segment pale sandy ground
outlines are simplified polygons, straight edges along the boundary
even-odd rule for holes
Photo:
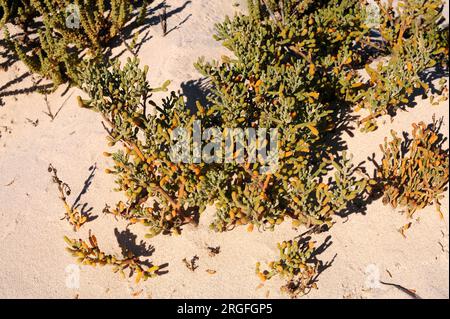
[[[113,178],[102,171],[110,165],[101,153],[107,149],[104,132],[98,115],[88,110],[79,109],[76,105],[75,96],[80,93],[72,89],[62,97],[63,87],[47,98],[54,113],[64,104],[53,123],[43,112],[47,109],[44,97],[38,93],[9,95],[16,90],[33,86],[29,76],[11,85],[6,84],[25,73],[22,63],[17,63],[6,72],[0,71],[0,85],[5,105],[0,110],[0,297],[7,298],[96,298],[239,298],[267,298],[284,297],[279,293],[280,280],[274,279],[257,288],[260,283],[255,274],[255,261],[270,261],[277,257],[276,243],[300,234],[286,222],[274,232],[248,233],[242,228],[221,235],[208,230],[211,209],[202,218],[199,227],[185,226],[181,237],[160,236],[144,242],[156,248],[150,259],[156,264],[168,263],[167,274],[138,285],[131,279],[124,280],[106,268],[81,267],[79,289],[68,288],[66,267],[75,261],[64,250],[63,235],[86,238],[89,228],[97,235],[101,248],[109,252],[121,253],[113,230],[125,231],[126,225],[100,213],[106,203],[113,204],[122,195],[112,192]],[[368,206],[365,212],[352,214],[348,219],[336,218],[337,223],[329,232],[314,238],[320,245],[329,235],[331,244],[318,258],[333,265],[319,276],[319,289],[311,292],[307,298],[410,298],[407,294],[392,286],[368,287],[367,282],[379,272],[380,280],[401,285],[415,290],[421,298],[449,298],[449,266],[448,191],[443,206],[445,220],[441,221],[432,206],[419,213],[420,221],[415,221],[405,240],[396,229],[408,222],[403,215],[377,201]],[[169,16],[169,29],[188,19],[164,38],[157,24],[150,29],[151,39],[144,44],[139,54],[143,64],[150,65],[150,82],[156,86],[168,79],[172,80],[171,89],[178,90],[183,83],[201,78],[192,65],[198,57],[218,58],[227,51],[212,39],[213,25],[236,10],[231,1],[196,0]],[[388,118],[382,128],[373,133],[363,134],[354,129],[355,137],[345,135],[350,153],[354,154],[356,163],[365,161],[370,173],[373,167],[366,159],[374,153],[380,158],[378,146],[391,129],[409,132],[413,122],[422,121],[430,122],[433,114],[444,117],[443,132],[448,136],[449,112],[445,102],[438,106],[431,106],[428,101],[417,100],[418,105],[397,115],[391,124]],[[78,196],[90,174],[89,168],[95,164],[97,168],[86,193],[81,195],[80,203],[87,205],[98,218],[83,227],[79,234],[74,234],[66,221],[61,221],[63,207],[47,170],[49,162],[58,168],[60,177],[72,187],[71,203]],[[199,255],[199,269],[190,273],[181,259]],[[140,226],[133,226],[129,228],[141,241],[146,230]],[[208,256],[207,245],[221,247],[221,253],[214,257]],[[174,0],[168,2],[173,9],[181,7],[186,1]],[[35,128],[27,119],[40,122]],[[207,273],[208,269],[217,270],[213,276]]]

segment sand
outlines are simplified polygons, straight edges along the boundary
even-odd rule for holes
[[[145,227],[137,225],[129,227],[129,234],[137,236],[136,250],[144,253],[154,264],[167,264],[167,273],[144,283],[135,284],[132,278],[123,279],[106,268],[80,267],[79,286],[73,284],[74,259],[64,251],[63,236],[86,238],[89,228],[95,233],[103,250],[120,255],[116,232],[121,241],[126,237],[127,224],[101,213],[106,203],[112,205],[123,196],[112,191],[114,178],[103,172],[111,163],[101,154],[108,149],[99,114],[78,108],[75,97],[81,93],[77,89],[62,87],[46,97],[36,92],[22,93],[33,86],[33,80],[20,61],[5,71],[0,71],[0,98],[4,104],[0,109],[0,297],[7,298],[287,298],[278,291],[282,281],[276,278],[261,285],[255,273],[255,262],[267,262],[277,257],[276,243],[300,234],[302,230],[294,230],[288,221],[272,232],[247,232],[243,227],[226,233],[213,233],[208,227],[214,209],[210,209],[202,216],[199,227],[185,226],[180,237],[159,236],[152,239],[144,239]],[[326,242],[326,249],[317,258],[332,265],[319,275],[318,288],[304,298],[412,298],[397,286],[378,284],[376,279],[414,290],[422,298],[449,298],[449,261],[448,190],[443,205],[444,221],[432,206],[417,214],[412,226],[404,239],[397,229],[409,221],[399,211],[383,205],[379,200],[345,218],[336,217],[336,224],[329,232],[313,237],[318,246]],[[218,59],[227,51],[212,39],[214,24],[243,7],[244,1],[196,0],[191,2],[169,0],[169,30],[176,27],[164,38],[158,23],[148,29],[148,39],[139,51],[140,63],[150,65],[149,80],[155,87],[168,79],[173,80],[170,89],[184,91],[191,100],[199,95],[196,86],[202,78],[193,65],[199,56]],[[388,117],[378,131],[366,134],[352,129],[353,137],[344,133],[349,152],[353,153],[355,163],[364,162],[371,174],[374,166],[367,160],[374,152],[377,160],[381,157],[378,146],[391,129],[409,132],[414,121],[431,122],[433,114],[443,118],[443,132],[448,137],[449,111],[445,101],[436,107],[419,97],[415,106],[399,112],[392,121]],[[60,177],[72,187],[71,203],[76,201],[97,218],[75,234],[63,217],[64,209],[47,169],[50,162],[57,168]],[[199,256],[197,271],[187,270],[181,259]],[[212,258],[208,253],[207,246],[220,246],[220,253]],[[52,120],[46,113],[49,107],[57,116]],[[126,51],[120,58],[124,59],[130,54]],[[238,8],[233,3],[242,3]]]

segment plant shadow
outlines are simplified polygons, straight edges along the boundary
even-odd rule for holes
[[[317,257],[323,253],[332,245],[331,234],[325,238],[325,239],[320,246],[319,246],[313,251],[311,255],[306,261],[309,264],[313,264],[316,268],[316,272],[313,277],[309,280],[308,284],[309,288],[305,293],[305,295],[309,294],[313,288],[312,288],[318,281],[321,274],[333,265],[337,256],[336,253],[330,261],[324,262]],[[299,247],[307,247],[310,243],[313,237],[302,234],[295,238]],[[284,288],[293,292],[297,289],[298,285],[294,280],[289,280]],[[298,296],[294,293],[292,293],[290,298],[295,298]]]
[[[7,71],[17,60],[18,62],[18,58],[14,52],[8,48],[7,41],[4,39],[0,39],[0,48],[3,48],[0,52],[0,71]]]
[[[442,94],[442,88],[438,88],[434,82],[441,79],[445,79],[449,77],[449,72],[448,68],[442,68],[442,66],[437,66],[427,70],[420,74],[420,79],[424,84],[428,86],[430,90],[429,94],[433,95],[438,94]],[[406,111],[417,106],[417,98],[421,97],[422,100],[429,98],[425,91],[423,87],[413,89],[412,95],[407,96],[408,102],[402,105],[397,108],[392,108],[388,109],[388,115],[392,118],[396,116],[399,111]]]
[[[89,167],[89,175],[85,181],[82,189],[76,198],[71,208],[73,210],[79,210],[81,215],[87,217],[87,222],[89,222],[97,219],[99,215],[92,215],[93,207],[89,206],[88,203],[80,203],[81,199],[82,196],[87,193],[88,190],[91,185],[97,169],[97,166],[95,162],[93,165]]]
[[[106,51],[105,56],[108,59],[114,59],[123,55],[127,50],[135,56],[137,56],[144,44],[152,39],[150,32],[150,28],[159,24],[166,23],[169,19],[185,10],[188,5],[193,2],[189,0],[185,2],[185,3],[178,7],[173,9],[164,1],[151,8],[147,9],[144,20],[138,26],[135,21],[124,28],[118,37],[110,41],[110,49]],[[168,30],[164,30],[164,36],[166,36],[173,31],[179,29],[192,15],[190,14],[177,25]],[[134,38],[136,32],[145,35],[134,45],[134,49],[129,46],[126,41]],[[112,49],[116,48],[122,45],[123,44],[127,47],[113,57],[112,53]],[[137,14],[136,12],[133,18],[137,18]],[[156,13],[161,12],[160,15]]]
[[[201,78],[199,79],[191,80],[181,83],[181,89],[182,93],[185,98],[186,106],[189,109],[191,113],[195,113],[198,111],[196,106],[197,102],[204,106],[208,106],[208,98],[210,95],[210,90],[209,83],[206,78]]]
[[[31,76],[31,72],[24,72],[24,73],[9,81],[0,87],[0,99],[5,97],[21,95],[25,94],[26,95],[35,92],[45,92],[50,90],[54,86],[51,84],[40,84],[43,79],[41,79],[36,82],[31,86],[24,88],[17,89],[13,89],[8,91],[6,90],[10,87],[23,82],[23,81]]]
[[[155,249],[153,246],[146,244],[142,239],[138,244],[137,239],[137,235],[133,234],[128,228],[120,232],[116,227],[114,231],[116,237],[123,256],[127,256],[131,253],[134,256],[150,257],[154,253]]]
[[[120,231],[115,227],[114,231],[118,244],[121,249],[121,252],[124,257],[148,257],[152,256],[156,249],[151,245],[147,245],[142,239],[138,244],[137,235],[131,232],[129,227],[122,231]],[[168,273],[168,270],[166,268],[170,265],[167,263],[163,263],[165,264],[159,265],[159,270],[155,273],[158,275],[163,275]],[[150,267],[155,265],[148,260],[144,260],[140,262],[145,266]]]

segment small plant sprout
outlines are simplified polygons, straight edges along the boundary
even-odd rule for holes
[[[82,240],[71,239],[65,236],[64,239],[68,246],[66,249],[74,257],[76,257],[79,264],[91,266],[103,266],[107,265],[113,267],[113,272],[121,274],[123,278],[126,278],[125,270],[129,272],[129,277],[135,275],[135,282],[139,283],[141,279],[145,281],[150,278],[158,277],[159,266],[150,265],[146,262],[139,260],[141,259],[129,252],[128,256],[124,256],[120,258],[113,255],[107,254],[100,250],[95,235],[89,234],[88,242]]]
[[[312,289],[317,289],[317,285],[315,279],[318,273],[319,263],[313,260],[312,256],[315,250],[315,243],[312,241],[290,240],[278,244],[280,256],[279,260],[268,263],[267,270],[262,270],[260,262],[256,263],[256,273],[262,282],[270,279],[275,276],[278,275],[287,280],[287,284],[281,287],[282,292],[288,293],[293,298],[299,297],[307,294]]]
[[[64,182],[58,177],[57,173],[57,169],[52,166],[53,165],[49,163],[48,172],[52,174],[52,179],[53,183],[57,184],[59,193],[59,197],[64,204],[65,210],[65,218],[73,227],[75,231],[78,231],[82,225],[83,225],[88,221],[88,217],[81,214],[78,210],[71,208],[67,201],[67,196],[70,196],[71,190],[68,184]]]

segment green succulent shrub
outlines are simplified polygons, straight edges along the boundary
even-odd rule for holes
[[[68,81],[76,85],[80,64],[87,60],[101,60],[111,45],[120,35],[121,30],[130,23],[140,24],[147,13],[147,7],[152,0],[136,1],[115,0],[111,1],[83,0],[25,0],[15,1],[1,0],[0,5],[3,12],[2,24],[4,28],[5,37],[8,41],[11,48],[32,72],[51,80],[56,86]],[[14,36],[10,35],[8,24],[14,25],[15,30]],[[69,20],[73,18],[77,20]]]
[[[380,36],[376,39],[368,39],[368,46],[376,49],[381,57],[386,57],[373,64],[366,64],[365,68],[370,78],[365,84],[361,100],[358,104],[357,109],[364,108],[371,114],[360,120],[363,130],[370,131],[377,128],[376,118],[382,115],[395,113],[399,108],[409,104],[410,100],[418,90],[422,90],[423,95],[429,94],[431,90],[430,85],[425,81],[426,73],[435,70],[439,67],[446,71],[448,67],[448,58],[449,48],[448,44],[449,28],[442,26],[444,19],[443,12],[444,0],[412,0],[398,1],[397,6],[391,1],[375,1],[379,11],[378,25],[374,29]],[[442,96],[446,80],[442,77],[440,83],[441,87],[434,90]]]
[[[147,68],[139,69],[138,60],[130,60],[122,67],[116,62],[111,65],[90,65],[84,73],[81,86],[90,96],[87,100],[80,99],[80,105],[100,111],[109,128],[111,146],[120,141],[126,148],[111,155],[115,165],[109,172],[117,175],[118,190],[126,191],[128,201],[106,211],[135,222],[139,221],[150,227],[149,236],[164,232],[178,233],[182,224],[193,221],[209,204],[216,206],[216,217],[211,227],[219,232],[245,224],[250,232],[255,227],[262,229],[272,229],[289,217],[295,226],[304,225],[317,227],[331,226],[333,214],[345,210],[350,202],[363,195],[367,185],[367,177],[356,178],[353,174],[356,169],[345,154],[334,157],[331,149],[324,144],[324,133],[333,128],[335,103],[345,104],[355,98],[356,72],[348,66],[359,58],[353,43],[365,33],[364,29],[356,30],[350,27],[359,17],[360,4],[356,1],[346,1],[336,6],[337,2],[324,4],[317,10],[293,11],[283,26],[266,16],[263,23],[254,16],[239,16],[218,26],[218,39],[223,39],[227,47],[234,50],[235,58],[225,58],[222,64],[209,64],[201,61],[196,65],[210,80],[212,88],[211,98],[205,107],[198,103],[195,111],[187,109],[183,98],[173,93],[159,106],[149,100],[153,90],[146,81]],[[279,130],[278,170],[269,174],[262,173],[264,164],[260,161],[241,163],[173,163],[170,158],[171,130],[180,127],[191,128],[194,121],[199,121],[202,127],[235,128],[275,128]],[[308,32],[317,32],[327,46],[320,46]],[[334,24],[339,41],[330,36],[327,29]],[[344,17],[339,23],[328,20],[330,16]],[[330,170],[336,170],[329,179]],[[150,201],[156,195],[157,202]]]
[[[82,88],[88,93],[89,99],[79,98],[80,106],[98,111],[108,127],[108,144],[112,147],[121,142],[124,148],[112,154],[105,152],[114,162],[114,168],[106,171],[117,176],[117,191],[125,191],[127,202],[119,202],[113,209],[107,207],[104,211],[126,219],[133,223],[139,222],[150,227],[148,236],[153,236],[162,232],[178,234],[183,223],[195,222],[196,215],[204,211],[208,204],[217,206],[217,220],[211,227],[222,232],[237,225],[248,225],[250,231],[254,226],[274,229],[288,215],[295,219],[294,225],[305,224],[311,226],[331,225],[332,212],[345,209],[347,203],[364,192],[366,184],[366,178],[357,179],[353,176],[354,166],[344,153],[342,160],[330,160],[316,168],[305,168],[301,176],[292,179],[292,185],[283,195],[278,187],[271,188],[272,174],[259,174],[256,167],[244,167],[239,171],[233,170],[232,164],[220,163],[174,163],[169,155],[172,142],[170,132],[177,127],[191,127],[194,121],[199,121],[204,128],[221,125],[218,117],[198,103],[196,112],[192,113],[186,106],[183,98],[172,92],[159,107],[150,99],[153,92],[166,89],[168,82],[158,89],[151,88],[146,78],[148,67],[141,70],[137,59],[130,59],[122,68],[117,61],[110,65],[88,67],[83,74]],[[283,212],[271,211],[269,196],[276,202],[279,195],[294,198],[287,203],[304,214],[287,215],[287,210]],[[335,165],[335,181],[329,184],[322,183],[320,175],[326,175],[326,165]],[[251,178],[257,181],[252,183]]]
[[[352,187],[335,189],[340,195],[331,195],[330,186],[322,181],[332,163],[324,159],[331,151],[324,142],[325,135],[334,129],[336,108],[344,108],[357,98],[358,77],[351,65],[361,60],[356,43],[363,38],[366,31],[361,25],[364,12],[358,1],[342,1],[302,2],[302,7],[295,1],[284,1],[283,9],[275,4],[268,7],[257,1],[250,2],[251,16],[239,15],[217,26],[216,39],[232,52],[233,57],[223,57],[221,62],[206,63],[203,59],[197,63],[197,67],[211,82],[211,93],[209,110],[218,117],[222,126],[278,128],[280,132],[279,147],[279,169],[272,175],[268,176],[255,174],[259,168],[257,164],[250,167],[234,164],[225,165],[231,176],[236,175],[238,179],[229,178],[223,181],[214,229],[221,230],[248,222],[264,228],[271,228],[289,216],[298,224],[317,225],[330,222],[333,214],[343,208],[344,204],[362,193],[365,187],[365,180],[353,181]],[[349,163],[341,165],[334,163],[340,169]]]
[[[383,201],[385,205],[389,204],[394,208],[405,208],[409,219],[417,211],[433,203],[443,219],[440,203],[448,186],[449,176],[449,152],[443,148],[443,141],[439,134],[439,123],[435,121],[428,126],[423,122],[413,125],[412,138],[400,138],[395,131],[391,132],[392,140],[385,139],[384,145],[380,145],[383,156],[377,172],[377,177],[383,187]]]
[[[35,12],[30,5],[30,0],[0,0],[0,28],[3,28],[6,23],[10,22],[16,25],[23,27],[31,21]]]
[[[116,61],[111,65],[93,65],[84,72],[82,88],[88,93],[90,99],[84,100],[79,97],[79,105],[99,111],[108,126],[109,134],[108,139],[110,147],[120,142],[124,148],[112,154],[105,152],[105,156],[111,156],[115,164],[113,169],[106,171],[117,176],[118,191],[124,191],[128,199],[127,203],[119,202],[114,209],[106,209],[105,211],[124,218],[133,223],[141,222],[150,227],[149,237],[164,232],[178,233],[182,224],[193,221],[193,209],[203,210],[211,195],[207,190],[206,169],[204,164],[173,163],[170,157],[171,130],[179,126],[191,126],[194,121],[199,120],[204,125],[209,126],[210,119],[203,111],[191,115],[182,97],[172,92],[159,107],[151,98],[152,93],[158,90],[166,90],[169,82],[164,83],[162,88],[152,89],[146,79],[148,68],[141,70],[137,59],[129,60],[123,67]],[[157,202],[150,203],[153,197],[158,198]]]
[[[408,170],[395,184],[391,180],[396,174],[399,154],[385,147],[386,155],[393,164],[393,168],[386,166],[376,180],[356,175],[358,168],[353,165],[351,156],[332,145],[329,139],[338,139],[343,113],[363,108],[369,111],[370,115],[360,121],[366,131],[376,128],[375,118],[403,106],[414,94],[413,89],[420,86],[427,92],[429,88],[422,79],[423,73],[440,63],[445,65],[448,54],[447,40],[439,25],[441,1],[400,1],[406,9],[395,12],[390,1],[387,5],[376,2],[380,9],[380,23],[376,27],[382,38],[374,45],[371,34],[374,30],[367,26],[368,13],[365,2],[355,0],[297,1],[249,0],[249,15],[237,15],[217,25],[215,38],[230,50],[230,55],[209,63],[201,58],[196,65],[210,83],[210,92],[206,104],[196,103],[195,109],[189,109],[182,95],[172,92],[159,104],[151,99],[155,91],[166,91],[169,81],[155,89],[147,82],[148,67],[140,68],[138,59],[128,59],[126,63],[86,60],[76,78],[79,85],[87,94],[87,98],[78,98],[79,105],[100,112],[108,134],[108,143],[115,151],[105,152],[114,165],[105,171],[116,176],[117,191],[124,192],[127,199],[105,208],[104,212],[149,227],[148,237],[162,233],[179,234],[184,223],[194,223],[209,204],[216,208],[212,229],[221,232],[245,225],[249,231],[271,229],[289,218],[295,227],[303,225],[318,231],[332,226],[334,215],[346,211],[352,203],[364,197],[379,181],[385,188],[385,197],[413,207],[439,199],[444,179],[437,161],[425,174],[428,182],[417,181],[418,176]],[[264,172],[264,162],[174,162],[171,157],[172,133],[179,127],[187,128],[191,135],[194,124],[205,128],[234,129],[261,128],[278,130],[276,171]],[[293,296],[304,295],[314,286],[319,263],[311,258],[315,249],[310,243],[291,241],[280,244],[280,260],[269,264],[269,270],[256,270],[263,281],[279,274],[290,279],[285,289]],[[398,198],[406,180],[411,180],[406,197]],[[428,190],[429,175],[432,181],[438,176],[432,192]],[[367,81],[359,72],[364,66],[369,76]],[[189,147],[205,146],[205,141],[198,141]],[[381,62],[374,68],[371,61],[381,57]],[[248,159],[252,150],[246,149],[244,157]],[[233,158],[241,156],[233,149]],[[410,170],[417,165],[412,161]]]

